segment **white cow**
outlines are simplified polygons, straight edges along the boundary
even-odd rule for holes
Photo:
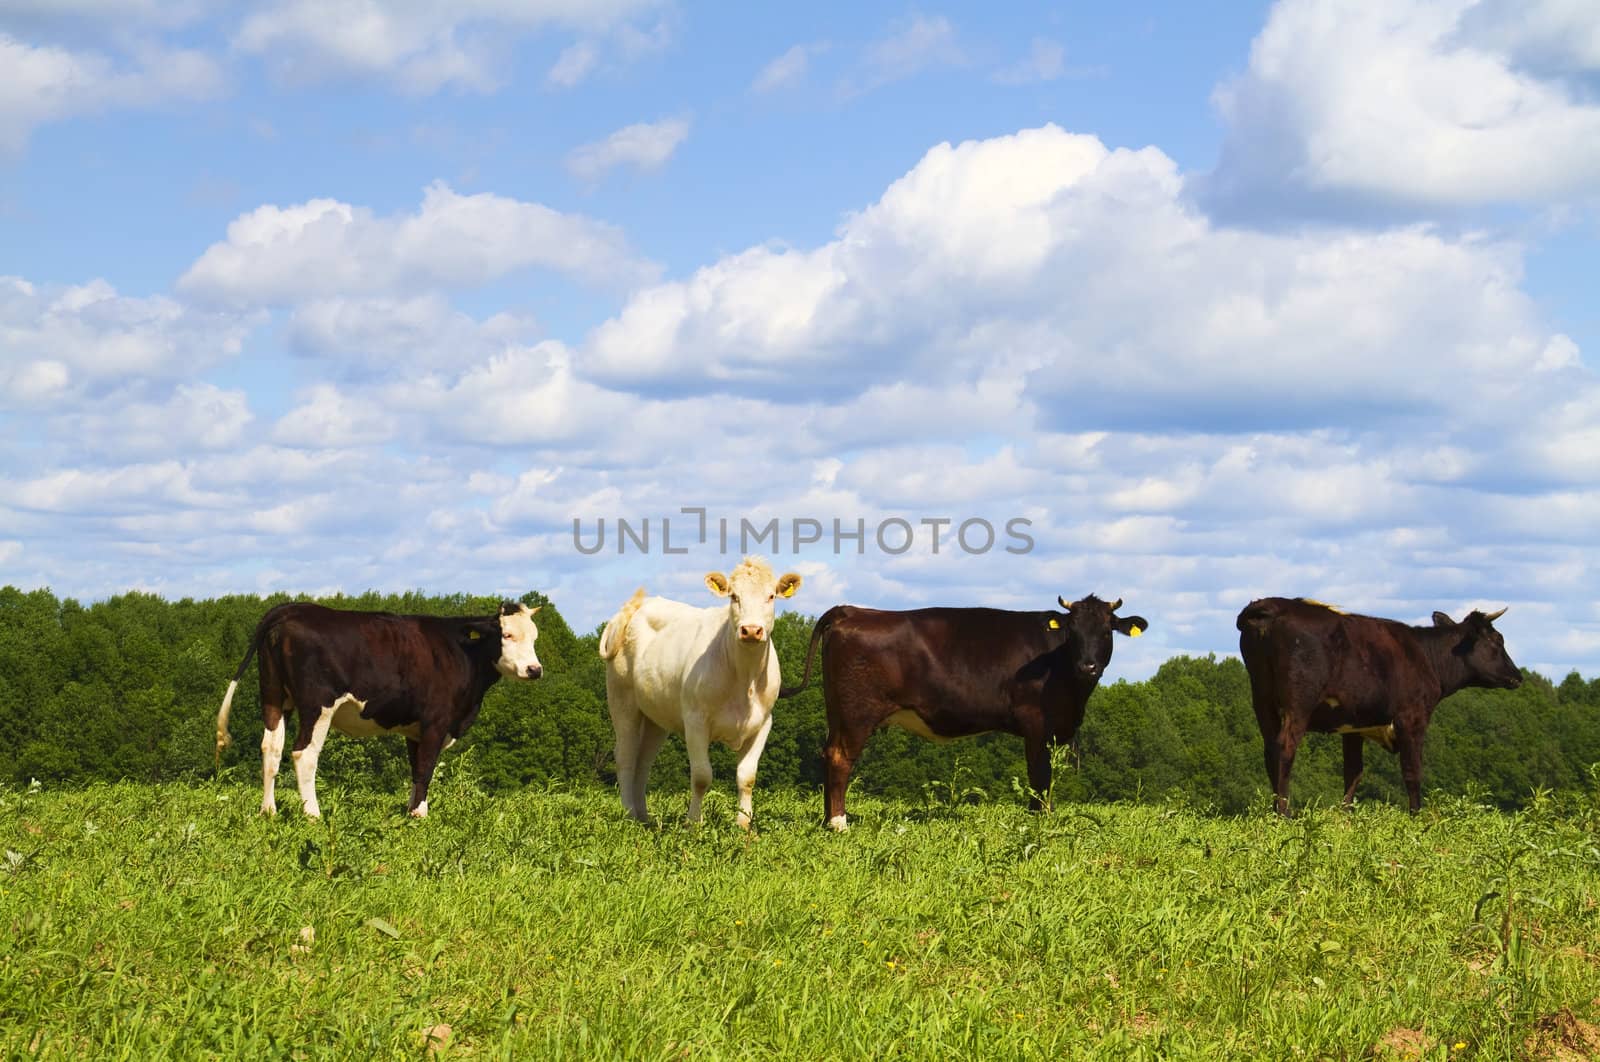
[[[607,699],[614,730],[618,782],[624,810],[635,819],[647,822],[646,787],[651,766],[669,731],[683,736],[690,764],[691,793],[687,816],[690,822],[700,822],[702,800],[711,783],[710,742],[720,742],[737,752],[738,824],[748,830],[752,816],[752,791],[760,758],[771,727],[771,711],[780,687],[779,663],[770,639],[777,596],[792,597],[802,580],[792,572],[777,578],[763,558],[747,557],[730,575],[708,572],[704,581],[713,594],[729,599],[725,607],[700,608],[637,591],[604,628],[599,653],[607,662]]]

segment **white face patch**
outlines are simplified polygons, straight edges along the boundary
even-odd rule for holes
[[[538,633],[533,619],[534,611],[522,604],[516,612],[499,617],[502,643],[502,651],[496,665],[503,676],[514,678],[535,678],[543,671],[534,648]]]

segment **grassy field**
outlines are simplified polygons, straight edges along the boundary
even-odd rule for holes
[[[401,797],[324,786],[324,822],[302,819],[291,791],[278,820],[258,816],[258,790],[239,781],[190,786],[105,786],[70,792],[0,790],[0,1053],[102,1058],[515,1056],[521,1058],[836,1057],[1589,1058],[1600,1050],[1600,798],[1541,802],[1515,816],[1439,799],[1414,820],[1391,806],[1226,819],[1154,806],[1068,806],[1034,817],[1014,803],[916,807],[855,797],[849,834],[820,831],[818,797],[757,790],[758,833],[735,830],[730,798],[713,794],[704,828],[682,826],[683,795],[652,798],[659,827],[624,822],[614,796],[598,790],[485,797],[471,785],[470,770],[442,771],[426,822],[401,817]]]

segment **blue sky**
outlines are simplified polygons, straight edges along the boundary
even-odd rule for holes
[[[547,591],[581,628],[602,621],[638,584],[699,602],[702,572],[737,562],[707,545],[680,556],[577,552],[571,521],[662,519],[695,504],[732,519],[905,520],[924,531],[903,555],[780,545],[773,560],[807,577],[793,608],[981,603],[1028,609],[1097,591],[1150,618],[1148,636],[1120,644],[1113,675],[1145,675],[1170,653],[1235,651],[1234,615],[1253,595],[1302,594],[1422,623],[1433,610],[1511,605],[1502,625],[1517,661],[1553,675],[1600,672],[1600,381],[1595,377],[1600,11],[1558,0],[1286,0],[1205,10],[1189,4],[717,7],[638,0],[476,0],[455,4],[0,1],[0,304],[0,581],[91,599],[134,588],[177,595],[379,589]],[[931,551],[927,518],[1006,520],[1030,520],[1031,553]]]

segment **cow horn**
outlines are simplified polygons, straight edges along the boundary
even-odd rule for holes
[[[1064,610],[1070,612],[1073,605],[1069,603],[1060,595],[1058,595],[1058,602],[1063,609]]]
[[[1485,614],[1486,619],[1491,622],[1501,617],[1507,610],[1508,605],[1495,612]]]
[[[1110,605],[1109,611],[1115,612],[1123,605],[1123,599],[1119,598]]]

